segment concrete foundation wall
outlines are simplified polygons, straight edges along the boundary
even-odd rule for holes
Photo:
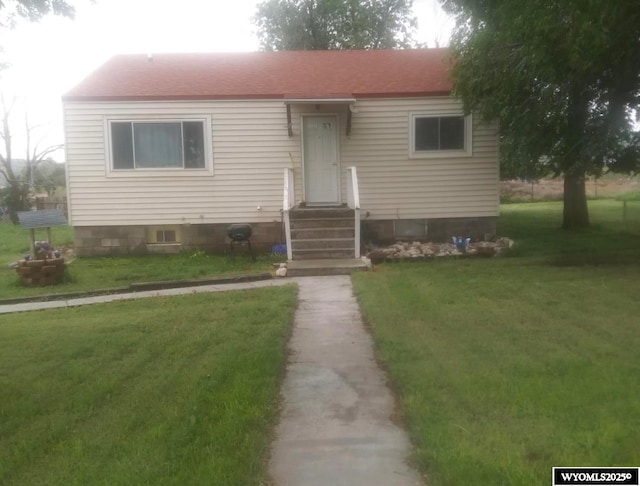
[[[104,226],[74,227],[75,243],[75,248],[77,256],[96,256],[136,254],[173,254],[185,251],[201,250],[214,253],[228,251],[230,247],[230,241],[227,235],[228,224],[191,224],[180,225],[181,243],[147,244],[147,228],[143,226]],[[251,225],[253,230],[251,241],[254,252],[270,252],[273,245],[283,242],[281,225],[278,221],[271,223],[255,223]]]
[[[428,230],[427,238],[431,241],[439,242],[450,241],[452,236],[457,236],[470,237],[475,241],[483,241],[492,239],[496,234],[496,217],[479,217],[477,218],[453,218],[433,219],[427,220]]]
[[[228,224],[194,224],[180,225],[181,242],[173,244],[147,244],[147,226],[105,226],[75,227],[75,248],[78,256],[95,256],[137,254],[173,254],[185,251],[201,250],[213,253],[220,253],[230,250],[230,241],[227,235]],[[380,244],[392,243],[398,240],[412,240],[441,242],[450,241],[452,236],[470,236],[476,241],[491,239],[496,233],[496,217],[475,217],[471,218],[451,218],[415,219],[416,227],[424,227],[424,233],[415,235],[399,234],[396,230],[396,220],[362,220],[362,242]],[[252,246],[256,252],[270,252],[273,245],[284,242],[281,224],[277,222],[251,224],[253,232],[251,239]]]
[[[424,230],[423,234],[407,235],[400,235],[396,230],[396,220],[363,220],[361,230],[363,243],[386,244],[399,240],[446,242],[450,241],[452,236],[460,236],[471,237],[475,241],[482,241],[492,239],[496,234],[496,217],[472,217],[470,218],[428,218],[416,220],[416,227],[422,226]]]

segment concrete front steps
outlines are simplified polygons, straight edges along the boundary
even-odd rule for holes
[[[354,210],[346,207],[296,207],[291,210],[289,214],[291,229],[291,243],[293,260],[342,259],[354,258],[355,244],[355,233]]]
[[[346,275],[357,270],[366,270],[367,266],[362,260],[354,258],[356,241],[355,240],[355,213],[353,209],[343,207],[297,207],[292,209],[289,214],[291,229],[291,245],[293,259],[288,262],[287,275],[292,277],[309,276]]]

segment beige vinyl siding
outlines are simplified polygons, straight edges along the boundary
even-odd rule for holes
[[[68,192],[71,211],[71,223],[75,226],[184,224],[280,221],[283,183],[283,168],[294,166],[296,201],[303,201],[300,114],[333,113],[338,115],[340,138],[341,198],[346,202],[346,168],[353,165],[358,168],[362,209],[374,219],[496,216],[498,209],[497,127],[480,125],[474,118],[472,157],[452,158],[409,158],[409,125],[411,112],[459,113],[459,104],[448,97],[425,99],[374,99],[356,101],[357,113],[353,113],[351,137],[346,136],[346,105],[292,104],[293,137],[288,137],[285,105],[283,100],[174,102],[67,102],[64,109],[68,174]],[[213,163],[213,172],[184,170],[172,175],[154,175],[152,171],[108,172],[106,159],[105,121],[112,117],[176,118],[210,116]]]
[[[353,113],[351,137],[347,138],[343,130],[341,144],[342,150],[341,167],[356,166],[360,184],[361,205],[363,212],[370,212],[370,219],[398,219],[470,217],[497,216],[499,204],[498,181],[498,134],[497,125],[480,124],[477,117],[473,118],[472,143],[472,156],[453,158],[411,158],[409,145],[411,113],[461,114],[461,105],[455,100],[447,96],[426,99],[360,100],[356,103],[357,113]]]
[[[279,221],[282,201],[283,168],[290,165],[288,153],[293,147],[287,133],[285,104],[281,102],[181,102],[91,103],[69,102],[64,105],[71,219],[73,226],[223,223]],[[142,117],[146,119],[196,117],[211,118],[213,172],[203,171],[178,170],[158,175],[161,171],[114,171],[107,173],[105,121],[113,117]]]

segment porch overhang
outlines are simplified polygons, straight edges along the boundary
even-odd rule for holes
[[[350,136],[351,132],[352,114],[357,111],[355,107],[356,101],[354,97],[347,95],[343,96],[327,97],[311,97],[297,96],[285,97],[284,102],[286,106],[287,124],[289,138],[293,136],[291,109],[291,105],[300,105],[309,104],[313,105],[330,104],[335,104],[347,106],[346,136]]]

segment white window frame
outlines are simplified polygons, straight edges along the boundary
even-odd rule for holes
[[[192,116],[188,115],[180,115],[128,116],[124,115],[104,117],[105,163],[106,176],[111,177],[129,177],[133,178],[140,177],[156,176],[177,177],[187,177],[199,174],[213,174],[213,157],[211,116],[205,115]],[[178,167],[113,169],[111,125],[114,122],[149,123],[162,123],[203,122],[204,135],[205,163],[204,168],[190,168]]]
[[[448,158],[471,157],[473,153],[472,148],[473,132],[473,122],[471,114],[466,116],[459,112],[411,112],[409,115],[409,154],[410,158]],[[434,150],[426,151],[422,150],[418,151],[415,150],[415,120],[418,118],[440,118],[444,117],[464,117],[464,150]]]

